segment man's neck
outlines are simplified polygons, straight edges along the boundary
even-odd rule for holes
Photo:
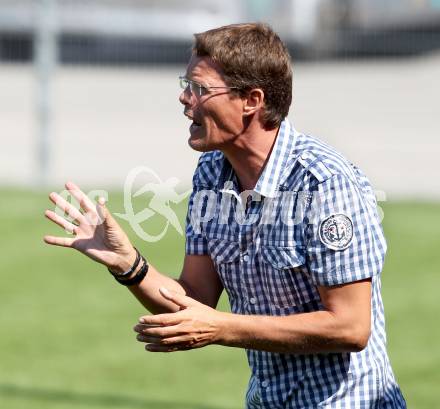
[[[249,127],[244,134],[240,135],[231,146],[223,150],[224,155],[228,159],[236,174],[242,190],[252,190],[255,186],[271,154],[277,135],[279,127],[272,130],[266,130],[258,126],[253,129]]]

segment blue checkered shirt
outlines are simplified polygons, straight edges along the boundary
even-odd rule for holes
[[[359,353],[286,354],[252,350],[246,350],[252,372],[246,397],[247,408],[351,408],[406,408],[405,402],[394,377],[386,350],[384,311],[380,291],[380,276],[386,251],[386,244],[378,216],[375,195],[366,177],[334,149],[312,137],[298,133],[285,119],[281,125],[272,152],[254,189],[241,194],[236,176],[230,164],[220,151],[215,151],[202,154],[193,178],[193,191],[189,203],[186,231],[186,254],[210,255],[229,298],[232,312],[237,314],[281,316],[323,310],[317,286],[330,286],[372,278],[371,334],[367,347]],[[332,232],[329,220],[335,215],[340,215],[336,227]],[[341,228],[345,229],[346,242],[337,240]]]

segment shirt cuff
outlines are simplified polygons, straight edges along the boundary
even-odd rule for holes
[[[188,237],[186,238],[185,249],[185,253],[188,255],[207,255],[209,254],[208,249],[207,242],[205,238],[198,236],[200,237]]]

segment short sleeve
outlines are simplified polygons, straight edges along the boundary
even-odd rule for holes
[[[208,247],[206,238],[200,228],[197,228],[198,223],[194,219],[194,215],[198,215],[200,213],[194,211],[194,200],[198,190],[194,188],[189,200],[187,216],[186,217],[186,225],[185,234],[186,236],[185,251],[187,255],[208,255]]]
[[[312,280],[317,285],[330,286],[362,280],[375,276],[381,272],[386,251],[386,243],[377,213],[376,201],[372,191],[355,183],[345,175],[336,174],[317,185],[317,189],[313,194],[307,218],[308,224],[305,232],[307,247],[307,261]]]

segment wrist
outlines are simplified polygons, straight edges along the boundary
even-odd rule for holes
[[[120,275],[115,274],[110,271],[117,282],[125,286],[130,286],[139,285],[144,279],[148,272],[149,268],[148,262],[139,254],[136,249],[137,257],[134,266],[129,270]]]
[[[227,346],[229,341],[229,337],[232,332],[233,320],[233,313],[219,312],[218,311],[217,330],[216,338],[214,343],[220,345]]]
[[[137,253],[133,246],[125,255],[118,255],[116,261],[113,265],[109,267],[112,272],[116,274],[121,274],[131,269],[135,262],[137,257]]]
[[[257,323],[262,316],[237,314],[231,313],[222,313],[219,323],[218,339],[217,344],[230,347],[237,347],[250,349],[254,349],[253,347],[255,340],[259,338],[262,334],[258,334],[257,327],[263,326],[261,322]]]

